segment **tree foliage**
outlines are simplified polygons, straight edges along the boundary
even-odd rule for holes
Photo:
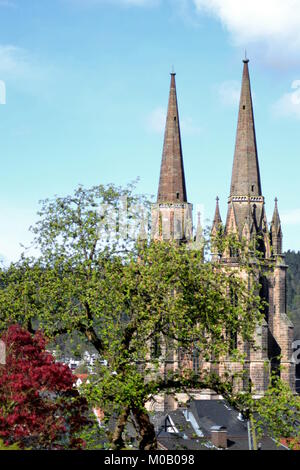
[[[21,447],[35,449],[81,448],[85,443],[76,436],[88,423],[85,415],[87,411],[87,402],[76,390],[73,386],[76,379],[67,366],[55,362],[52,355],[45,351],[45,339],[39,331],[33,336],[17,324],[9,328],[2,337],[6,347],[6,364],[0,367],[0,436],[7,446],[16,442]]]
[[[240,268],[235,270],[215,262],[204,261],[202,250],[169,241],[162,243],[152,242],[136,235],[141,234],[141,224],[147,219],[149,205],[144,197],[135,194],[133,184],[124,189],[111,185],[94,187],[88,190],[79,187],[72,196],[42,202],[39,221],[33,228],[36,246],[41,253],[37,259],[22,258],[19,262],[2,271],[0,281],[0,328],[5,329],[9,323],[21,323],[31,331],[40,328],[52,340],[68,335],[94,348],[103,362],[96,366],[87,386],[82,388],[91,405],[96,405],[105,411],[107,419],[112,415],[117,418],[114,430],[109,435],[112,447],[121,448],[124,444],[124,430],[129,416],[133,416],[139,432],[141,449],[156,448],[155,434],[145,407],[146,403],[160,393],[173,393],[193,389],[211,388],[228,399],[236,401],[234,386],[235,376],[230,370],[221,378],[207,371],[205,363],[213,358],[217,361],[228,356],[243,363],[244,358],[239,351],[239,342],[246,341],[254,345],[254,333],[263,316],[263,308],[258,293],[257,267],[260,261],[246,251],[243,243],[224,237],[219,241],[222,251],[231,244],[240,255]],[[173,370],[168,365],[174,352],[179,355],[179,370]],[[195,352],[199,362],[198,372],[194,374],[191,365]]]

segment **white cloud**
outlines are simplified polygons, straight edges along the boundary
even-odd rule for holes
[[[189,136],[196,136],[201,134],[202,132],[202,127],[196,124],[191,117],[186,117],[181,120],[181,130],[184,135]]]
[[[13,45],[0,45],[0,74],[1,78],[8,78],[29,80],[40,78],[42,74],[42,67],[35,63],[28,52],[24,49],[17,47]]]
[[[284,212],[281,216],[282,223],[286,225],[300,225],[300,209],[293,209],[293,210],[286,212]]]
[[[165,108],[161,107],[157,107],[148,115],[146,125],[147,125],[147,129],[151,132],[159,134],[163,133],[165,127],[166,119],[166,112]]]
[[[240,90],[241,86],[239,82],[234,80],[232,81],[226,81],[217,86],[217,92],[221,103],[226,106],[238,106],[240,98]]]
[[[300,0],[62,0],[83,6],[104,5],[130,7],[151,7],[166,4],[170,6],[175,14],[190,24],[198,24],[198,20],[204,15],[208,15],[217,19],[229,33],[234,44],[239,47],[250,48],[250,52],[255,46],[255,53],[256,57],[263,55],[264,60],[267,60],[270,65],[281,68],[294,63],[299,63],[300,51]]]
[[[239,46],[245,46],[252,43],[258,43],[265,48],[269,56],[275,57],[275,54],[279,54],[282,60],[289,59],[300,51],[300,0],[193,0],[198,13],[211,15],[217,18],[229,32],[235,44]]]
[[[154,133],[159,134],[163,134],[165,129],[166,119],[166,109],[163,107],[157,107],[149,114],[146,120],[146,127],[148,131]],[[201,134],[202,128],[196,124],[192,118],[188,116],[189,117],[183,117],[180,121],[180,127],[183,134],[189,136],[193,136]]]
[[[275,116],[284,117],[294,117],[300,119],[300,80],[294,80],[291,86],[291,91],[283,95],[273,106],[273,112]]]
[[[16,72],[20,73],[20,68],[23,68],[25,63],[24,56],[24,52],[23,50],[12,45],[0,45],[0,73],[7,73],[11,74],[11,73],[15,74]]]
[[[8,96],[12,86],[22,92],[24,92],[34,96],[43,96],[46,101],[50,99],[54,77],[58,80],[61,72],[56,67],[45,62],[28,51],[10,44],[0,44],[0,83],[4,85]]]

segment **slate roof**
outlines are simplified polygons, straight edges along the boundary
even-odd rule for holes
[[[227,428],[228,436],[244,436],[247,431],[247,422],[240,419],[241,417],[239,412],[228,406],[224,400],[193,400],[189,409],[193,413],[198,424],[205,436],[210,436],[212,426],[216,425],[220,426],[224,426]]]
[[[242,417],[239,412],[232,408],[223,400],[193,400],[188,408],[189,412],[195,420],[194,425],[185,418],[186,410],[180,409],[166,413],[157,413],[150,418],[155,426],[158,441],[163,449],[174,450],[184,449],[191,450],[216,450],[210,440],[212,426],[226,426],[228,435],[228,450],[249,450],[247,422]],[[283,445],[278,445],[271,437],[265,436],[258,440],[262,450],[287,450]],[[169,432],[171,429],[170,423],[174,424],[173,431],[179,432]],[[196,431],[202,431],[203,437],[198,436]],[[192,426],[197,426],[196,429]]]
[[[180,436],[176,435],[171,435],[170,433],[166,433],[166,435],[162,435],[158,436],[158,445],[167,450],[210,450],[210,446],[203,440],[197,439],[191,440],[193,439],[183,440]]]

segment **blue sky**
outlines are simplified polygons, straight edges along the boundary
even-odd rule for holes
[[[199,204],[205,221],[213,217],[216,195],[220,197],[222,216],[225,220],[233,157],[243,56],[246,47],[250,64],[262,184],[269,221],[272,214],[275,196],[279,197],[279,208],[283,223],[284,249],[300,249],[299,150],[300,98],[300,0],[185,0],[32,0],[0,0],[0,79],[6,88],[6,105],[0,105],[1,184],[0,189],[0,252],[7,261],[17,259],[21,251],[20,243],[28,243],[31,238],[27,228],[36,220],[39,200],[58,194],[68,195],[79,183],[88,186],[100,183],[124,184],[140,176],[140,192],[156,194],[158,182],[163,139],[164,114],[166,109],[169,89],[169,73],[173,65],[176,72],[188,197],[196,212]]]

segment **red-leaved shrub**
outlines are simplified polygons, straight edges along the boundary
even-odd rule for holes
[[[6,346],[6,365],[0,365],[0,439],[9,444],[16,442],[22,447],[34,449],[79,449],[84,447],[84,441],[77,437],[81,429],[88,424],[87,413],[88,409],[86,400],[80,396],[74,385],[76,378],[66,365],[55,362],[54,357],[45,350],[46,341],[42,333],[38,331],[34,336],[18,325],[12,325],[1,338]]]

